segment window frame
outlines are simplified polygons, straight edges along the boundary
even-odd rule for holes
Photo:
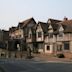
[[[38,38],[42,37],[42,32],[38,32]]]
[[[70,47],[69,42],[65,42],[64,45],[64,50],[70,50]]]
[[[46,49],[48,52],[50,50],[50,46],[47,46]]]

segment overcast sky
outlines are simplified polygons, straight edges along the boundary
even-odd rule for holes
[[[9,27],[13,26],[17,26],[19,24],[17,23],[31,17],[35,17],[33,18],[37,21],[42,21],[47,22],[48,18],[60,19],[61,20],[65,17],[63,16],[69,17],[67,18],[72,19],[72,0],[0,0],[0,29],[4,29],[8,30],[9,28]]]

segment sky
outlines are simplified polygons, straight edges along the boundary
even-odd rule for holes
[[[4,29],[7,30],[11,27],[13,26],[17,26],[19,22],[23,21],[31,17],[33,17],[37,23],[39,21],[46,22],[47,22],[48,19],[51,18],[63,20],[64,16],[69,17],[67,18],[72,19],[72,7],[71,9],[72,5],[72,0],[0,0],[0,29]]]

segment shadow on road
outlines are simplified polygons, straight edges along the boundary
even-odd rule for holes
[[[26,59],[31,59],[35,57],[33,56],[26,56],[25,60]]]
[[[0,72],[5,72],[3,68],[1,66],[0,68]]]

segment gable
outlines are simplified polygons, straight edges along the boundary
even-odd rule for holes
[[[36,32],[38,32],[43,31],[41,26],[42,25],[38,24]]]
[[[33,27],[36,23],[32,20],[28,25],[27,23],[27,27]]]
[[[65,30],[63,28],[62,26],[62,24],[59,29],[60,32]]]
[[[50,25],[51,22],[49,18],[48,22]]]
[[[51,23],[48,28],[48,29],[52,29]]]
[[[31,19],[28,19],[24,21],[19,23],[18,26],[19,27],[23,28],[26,27],[31,27],[36,24],[35,20],[33,18],[29,18]]]
[[[51,23],[48,28],[48,32],[53,32],[53,29]]]

